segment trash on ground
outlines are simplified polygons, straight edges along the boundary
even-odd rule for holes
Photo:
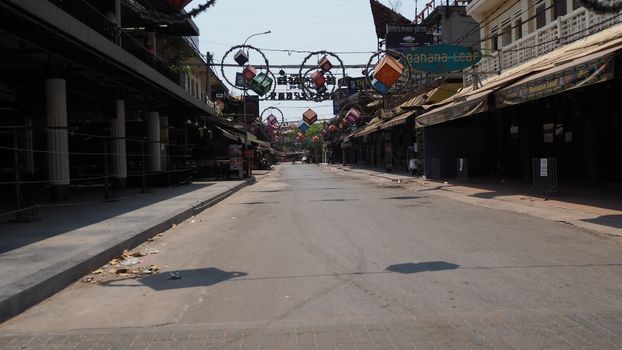
[[[156,236],[158,237],[164,237],[164,234],[161,233]],[[172,227],[176,227],[175,226],[173,223],[174,226]]]
[[[128,258],[120,262],[120,265],[125,266],[130,266],[138,264],[142,262],[142,261],[137,258]]]
[[[88,276],[90,277],[85,277],[82,281],[82,282],[87,283],[95,283],[94,277]]]
[[[169,276],[166,278],[170,280],[175,280],[180,279],[182,278],[179,272],[177,271],[175,272],[169,272]]]
[[[93,270],[92,274],[99,274],[103,273],[103,270],[102,269],[98,269],[94,271]]]
[[[152,248],[147,248],[145,254],[145,255],[158,254],[160,251],[156,249]]]
[[[195,220],[191,220],[191,223],[195,223],[197,221]]]

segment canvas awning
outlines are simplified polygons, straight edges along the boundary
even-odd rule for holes
[[[379,128],[382,129],[386,129],[399,125],[405,124],[407,121],[409,117],[414,116],[416,112],[414,111],[409,111],[402,113],[387,121],[381,124]]]
[[[614,53],[621,48],[613,48],[604,51],[598,52],[558,66],[518,81],[500,90],[495,93],[495,106],[499,108],[518,104],[570,90],[614,79],[613,67]]]
[[[237,141],[236,142],[242,139],[243,137],[243,135],[242,134],[236,135],[227,131],[222,128],[218,126],[215,126],[216,128],[222,132],[223,136],[233,141]]]
[[[375,118],[374,118],[365,126],[362,129],[358,130],[351,135],[350,136],[351,138],[362,137],[370,134],[376,132],[382,123],[381,119],[377,117]]]
[[[434,109],[417,117],[416,122],[417,127],[425,127],[453,120],[479,113],[489,110],[489,97],[493,90],[476,90],[477,92],[455,100],[440,107]]]

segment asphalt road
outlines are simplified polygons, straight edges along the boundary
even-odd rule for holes
[[[503,211],[474,206],[418,191],[407,191],[394,183],[326,172],[313,165],[283,165],[265,178],[143,246],[138,250],[156,249],[160,252],[140,258],[143,266],[157,264],[163,271],[160,275],[138,277],[93,275],[98,284],[79,282],[46,301],[0,326],[0,349],[24,348],[95,349],[105,348],[276,349],[538,349],[622,349],[622,245],[613,238],[597,236],[568,225]],[[169,272],[179,272],[180,279],[169,279]]]

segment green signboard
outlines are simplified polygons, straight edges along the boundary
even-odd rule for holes
[[[413,69],[433,73],[442,73],[462,70],[475,64],[481,60],[482,56],[481,52],[467,47],[444,44],[439,45],[423,46],[415,48],[406,53],[406,59]]]

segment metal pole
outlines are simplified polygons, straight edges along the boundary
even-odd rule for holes
[[[247,95],[248,97],[246,86],[243,91],[244,91],[243,116],[243,123],[244,137],[243,154],[244,164],[246,164],[246,174],[245,178],[250,176],[250,165],[248,160],[247,159],[246,154],[248,139],[248,135],[246,121],[247,115],[246,117],[247,111]]]

